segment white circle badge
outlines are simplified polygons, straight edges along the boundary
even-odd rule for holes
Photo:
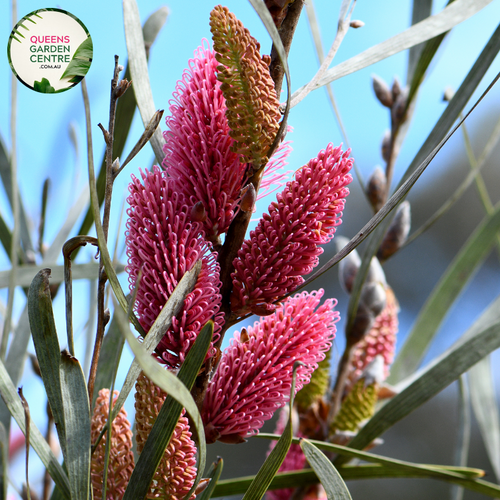
[[[81,21],[69,12],[55,8],[48,8],[34,11],[22,18],[13,29],[9,38],[7,50],[9,62],[12,70],[20,82],[32,90],[43,93],[56,93],[64,91],[74,86],[81,81],[88,71],[91,65],[93,51],[92,40],[86,27]]]

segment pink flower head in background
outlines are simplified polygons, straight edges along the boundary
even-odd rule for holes
[[[164,132],[166,143],[164,150],[166,155],[163,164],[170,177],[174,190],[184,194],[188,205],[192,206],[201,201],[206,211],[206,219],[203,225],[207,240],[214,241],[221,234],[226,232],[234,216],[245,176],[246,164],[240,162],[239,155],[230,151],[234,140],[229,136],[230,131],[226,116],[226,103],[216,76],[217,62],[212,50],[203,45],[195,51],[194,58],[189,61],[189,69],[185,70],[182,79],[178,81],[170,106],[171,115],[166,120],[168,131]]]
[[[234,262],[235,271],[232,275],[234,288],[231,303],[232,310],[241,314],[251,311],[257,313],[272,312],[275,306],[270,305],[288,292],[292,291],[304,281],[302,277],[310,272],[318,263],[318,256],[324,251],[317,245],[327,243],[332,239],[336,228],[340,223],[346,197],[349,193],[347,186],[353,179],[349,173],[353,160],[348,158],[350,151],[343,152],[340,147],[334,148],[331,144],[295,173],[295,179],[287,183],[285,189],[277,195],[277,201],[269,205],[269,214],[264,214],[255,230],[250,232],[250,239],[245,240]]]
[[[172,188],[166,173],[155,167],[151,173],[141,173],[142,181],[133,176],[129,188],[130,195],[127,200],[129,204],[126,238],[129,280],[131,293],[138,286],[135,307],[138,318],[147,333],[184,273],[194,266],[198,259],[202,259],[202,269],[193,291],[187,296],[181,311],[173,320],[171,328],[167,332],[156,349],[159,359],[172,368],[179,367],[203,326],[209,319],[214,318],[214,342],[218,338],[223,322],[223,314],[219,312],[221,298],[220,293],[219,267],[216,261],[216,254],[212,253],[205,239],[200,223],[190,221],[184,195]]]
[[[286,300],[283,305],[272,315],[262,318],[246,331],[236,333],[229,346],[224,352],[217,371],[209,385],[202,412],[208,442],[219,440],[230,442],[242,441],[245,437],[256,434],[265,421],[269,419],[277,409],[285,405],[289,399],[291,387],[294,361],[301,361],[306,366],[300,366],[297,371],[296,392],[309,382],[312,373],[330,348],[336,331],[335,323],[339,320],[339,313],[333,309],[337,301],[330,299],[318,307],[323,290],[311,293],[304,292]]]

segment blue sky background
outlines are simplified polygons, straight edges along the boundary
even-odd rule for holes
[[[28,214],[37,225],[39,219],[42,184],[47,176],[52,183],[48,209],[50,221],[46,230],[46,241],[50,243],[64,220],[68,210],[87,181],[84,112],[80,85],[62,94],[38,94],[18,83],[18,107],[17,144],[19,185]],[[454,29],[446,39],[420,92],[412,124],[396,165],[395,183],[403,173],[445,107],[441,97],[446,86],[458,87],[496,27],[500,16],[500,0],[494,0],[487,8]],[[48,3],[30,0],[18,0],[18,19],[38,8],[57,7],[70,11],[86,25],[93,39],[94,57],[87,79],[91,103],[96,165],[100,164],[105,145],[96,123],[108,125],[109,91],[115,54],[119,54],[121,65],[127,63],[121,2],[117,0],[77,2],[70,0]],[[203,38],[210,39],[209,14],[215,3],[206,1],[190,2],[183,0],[138,0],[142,21],[164,4],[170,9],[169,18],[151,50],[149,65],[151,83],[156,106],[168,112],[168,103],[177,81]],[[379,105],[372,92],[370,75],[374,72],[390,83],[396,74],[405,83],[407,53],[401,53],[335,82],[333,88],[357,164],[366,180],[376,164],[382,164],[380,141],[389,124],[387,110]],[[290,113],[289,122],[295,131],[287,137],[292,140],[293,152],[289,159],[290,170],[299,168],[329,143],[339,144],[342,140],[324,89],[312,93]],[[410,25],[412,2],[397,0],[370,2],[360,0],[355,8],[353,18],[366,22],[363,28],[349,31],[334,61],[339,63],[396,34]],[[308,82],[316,72],[318,64],[304,11],[299,23],[289,59],[293,90]],[[0,8],[0,36],[5,48],[0,60],[0,134],[10,150],[9,116],[10,110],[10,69],[6,54],[7,40],[12,28],[10,7],[5,0]],[[113,242],[117,231],[119,213],[131,173],[150,166],[154,156],[148,145],[121,174],[115,186],[110,238]],[[250,4],[239,0],[224,2],[260,42],[264,53],[270,53],[270,39]],[[334,38],[340,1],[316,0],[315,4],[326,53]],[[420,180],[420,190],[432,185],[447,159],[461,150],[461,138],[454,138]],[[494,89],[470,120],[471,128],[480,125],[483,114],[499,105],[500,90]],[[88,313],[86,307],[75,308],[75,333],[81,337]],[[131,140],[125,149],[125,156],[142,132],[142,123],[137,113],[130,136]],[[55,304],[60,335],[64,332],[63,297],[60,293]],[[478,89],[476,97],[483,91],[500,68],[498,57]],[[69,139],[69,125],[75,127],[79,143],[79,151],[76,155]],[[4,194],[0,193],[0,209],[7,222],[11,221]],[[89,295],[88,284],[79,283],[74,292],[85,298]],[[0,249],[0,270],[8,269],[8,260]],[[92,249],[82,253],[81,260],[89,260],[93,255]],[[436,1],[435,13],[443,8],[445,1]],[[261,212],[271,200],[266,198],[258,207]],[[483,279],[498,287],[487,272]],[[348,200],[345,219],[350,218]],[[493,298],[498,291],[485,291]],[[0,296],[5,303],[7,297],[3,290]],[[31,391],[39,390],[35,383]]]

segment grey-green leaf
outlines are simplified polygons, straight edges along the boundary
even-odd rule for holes
[[[77,359],[71,356],[67,351],[62,351],[61,356],[60,371],[61,375],[61,391],[64,404],[64,411],[66,435],[66,447],[65,462],[68,473],[72,500],[88,500],[90,491],[90,413],[87,389],[82,369]]]
[[[2,500],[7,499],[8,475],[7,475],[9,459],[9,444],[7,434],[5,428],[0,421],[0,495]]]
[[[33,448],[48,471],[64,498],[70,499],[70,490],[68,477],[61,466],[41,433],[32,420],[30,426],[30,443]],[[0,392],[3,399],[12,416],[24,434],[25,432],[25,417],[23,407],[16,390],[8,374],[4,364],[0,361]]]
[[[323,452],[306,439],[301,439],[300,444],[309,464],[320,480],[326,492],[328,500],[353,500],[342,478],[337,470]]]
[[[49,285],[50,269],[44,269],[39,271],[33,280],[28,293],[28,310],[30,326],[42,377],[50,406],[52,411],[63,453],[65,453],[66,439],[63,404],[61,393],[60,373],[59,369],[60,361],[60,349],[53,314]]]

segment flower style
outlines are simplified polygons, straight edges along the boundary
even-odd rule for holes
[[[226,116],[226,104],[216,72],[218,64],[212,51],[203,44],[194,52],[194,58],[189,61],[189,69],[185,70],[182,78],[177,84],[170,106],[171,116],[166,119],[168,131],[164,132],[166,143],[164,147],[165,156],[163,165],[171,179],[174,190],[184,194],[188,203],[192,206],[199,202],[203,204],[206,214],[206,219],[203,223],[203,229],[208,240],[215,241],[219,235],[226,232],[234,216],[245,176],[246,164],[240,161],[240,155],[232,151],[234,142],[230,135],[230,131]]]
[[[153,478],[149,492],[146,498],[151,499],[162,498],[160,499],[182,500],[190,490],[196,480],[196,446],[191,437],[188,420],[184,416],[185,410],[183,410],[173,434]],[[136,413],[136,428],[137,452],[141,453],[160,410],[165,400],[167,394],[158,387],[142,372],[136,383],[135,405]]]
[[[339,313],[333,309],[337,301],[330,299],[316,309],[323,294],[323,290],[311,293],[304,292],[288,299],[273,315],[262,318],[246,331],[237,332],[229,347],[224,351],[217,371],[209,385],[202,412],[207,442],[213,442],[217,439],[228,442],[241,442],[247,436],[256,434],[265,421],[269,419],[277,409],[285,405],[289,399],[292,381],[293,367],[296,360],[305,364],[297,369],[296,392],[309,382],[311,375],[330,348],[336,331],[335,323],[339,320]]]
[[[134,458],[132,450],[132,433],[125,409],[121,408],[112,424],[111,438],[107,476],[106,495],[107,500],[122,499],[134,468]],[[97,398],[91,423],[91,438],[92,444],[96,441],[109,417],[109,405],[110,393],[109,389],[101,389]],[[91,464],[91,480],[93,488],[94,500],[101,500],[103,492],[103,477],[106,439],[102,439],[98,445],[92,457]],[[113,391],[113,405],[118,396],[119,391]]]
[[[318,256],[324,251],[317,245],[327,243],[332,239],[336,228],[341,222],[341,216],[349,190],[346,186],[351,182],[352,178],[349,172],[352,166],[353,160],[348,158],[350,151],[343,153],[340,147],[334,148],[331,144],[306,165],[297,171],[293,181],[288,182],[284,190],[277,195],[277,202],[273,202],[269,207],[269,214],[264,214],[255,230],[250,232],[250,239],[245,240],[234,262],[235,271],[232,275],[233,281],[232,310],[242,315],[250,311],[257,313],[271,312],[276,307],[269,305],[288,292],[292,291],[304,281],[302,276],[308,274],[318,263]]]
[[[160,360],[173,368],[179,367],[204,324],[214,317],[214,342],[216,341],[223,323],[223,314],[219,312],[220,304],[220,292],[219,267],[216,261],[216,254],[212,253],[202,231],[200,223],[190,221],[184,195],[171,186],[166,173],[155,167],[151,173],[141,173],[142,182],[133,176],[129,189],[130,194],[126,238],[130,291],[138,290],[135,306],[139,320],[147,333],[174,289],[184,274],[194,266],[198,259],[202,259],[202,268],[194,289],[186,298],[181,312],[172,320],[172,324],[157,347],[156,352]]]
[[[385,290],[386,294],[386,305],[382,312],[377,316],[373,325],[368,333],[356,346],[353,355],[353,362],[352,360],[353,371],[349,378],[352,383],[362,376],[363,372],[368,365],[374,360],[377,355],[383,356],[384,361],[385,379],[389,374],[389,368],[393,361],[396,341],[396,335],[398,331],[398,316],[399,306],[394,293],[391,288],[387,286]]]

